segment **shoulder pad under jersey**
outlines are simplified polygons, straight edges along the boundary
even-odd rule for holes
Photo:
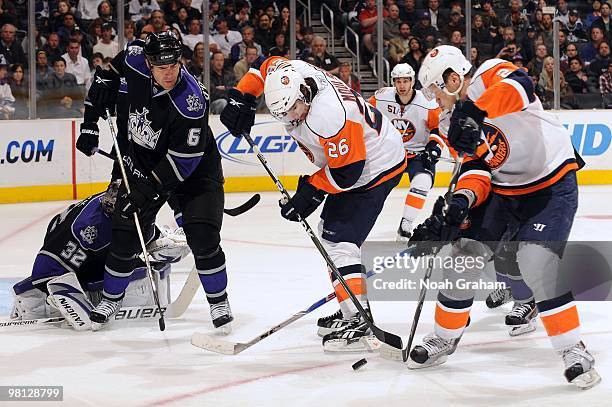
[[[135,40],[128,45],[125,52],[125,61],[126,65],[135,71],[146,77],[150,78],[151,76],[150,70],[146,63],[146,58],[144,54],[144,41],[140,40]]]
[[[207,107],[208,99],[208,95],[203,85],[181,66],[181,78],[178,83],[169,93],[170,98],[178,111],[185,117],[192,119],[198,119],[203,117]]]
[[[92,198],[79,213],[71,225],[72,234],[82,247],[88,250],[98,251],[104,248],[110,244],[111,236],[111,217],[106,215],[102,208],[101,201],[103,194],[101,194]]]

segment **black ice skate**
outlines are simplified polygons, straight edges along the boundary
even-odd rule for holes
[[[215,328],[220,330],[220,332],[226,335],[231,333],[231,322],[234,320],[231,310],[228,299],[215,304],[210,304],[210,311],[212,322]]]
[[[325,351],[334,352],[350,352],[367,350],[371,350],[375,347],[378,347],[378,344],[373,337],[370,329],[359,313],[346,321],[344,328],[325,335],[322,340],[323,347]],[[368,313],[370,312],[366,309]]]
[[[403,217],[398,228],[396,241],[401,242],[406,242],[409,240],[412,235],[411,230],[412,232],[412,222],[404,218]]]
[[[510,336],[516,336],[531,332],[536,329],[536,322],[535,318],[538,314],[534,299],[526,303],[515,303],[512,310],[506,315],[505,322]]]
[[[510,288],[500,288],[493,291],[487,296],[486,300],[486,304],[488,308],[492,309],[497,308],[513,299]]]
[[[449,340],[444,339],[433,333],[432,333],[424,337],[422,344],[414,347],[410,353],[408,361],[406,362],[408,369],[419,369],[438,365],[444,363],[450,354],[454,353],[461,338],[457,338]]]
[[[121,308],[123,300],[113,301],[103,297],[99,304],[92,310],[90,314],[90,318],[92,322],[92,330],[97,331],[103,328],[107,323],[111,321]]]
[[[349,323],[350,319],[344,319],[343,315],[341,310],[338,311],[331,315],[325,317],[319,318],[317,322],[318,330],[317,334],[321,337],[323,337],[328,334],[334,332],[344,329]]]
[[[561,352],[560,353],[562,357],[566,368],[564,374],[568,382],[574,384],[582,390],[586,390],[598,384],[601,380],[601,378],[596,370],[594,369],[595,361],[594,357],[587,351],[582,341],[574,346]]]

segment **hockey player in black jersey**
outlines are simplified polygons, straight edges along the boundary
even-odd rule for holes
[[[86,111],[78,148],[90,156],[97,148],[97,121],[99,116],[105,116],[106,109],[114,106],[119,89],[120,77],[124,77],[127,84],[127,99],[129,103],[127,120],[128,146],[122,153],[131,188],[130,194],[121,188],[112,225],[112,240],[105,268],[103,300],[92,312],[91,319],[98,324],[104,324],[118,311],[131,273],[134,256],[140,252],[139,242],[132,216],[135,211],[144,225],[150,224],[171,193],[175,196],[182,211],[183,228],[189,245],[194,255],[197,269],[209,303],[214,326],[227,332],[233,319],[226,293],[227,278],[225,268],[225,256],[220,245],[220,231],[224,205],[223,178],[219,152],[208,124],[209,99],[206,90],[180,63],[181,43],[170,31],[150,34],[145,41],[137,40],[131,43],[112,60],[109,71],[97,71],[88,94]]]

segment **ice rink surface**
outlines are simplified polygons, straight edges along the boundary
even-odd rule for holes
[[[336,311],[335,300],[237,356],[221,356],[192,346],[189,341],[194,331],[214,333],[201,287],[193,303],[182,318],[167,321],[167,330],[161,334],[155,321],[116,323],[106,331],[81,333],[54,327],[43,329],[0,333],[0,385],[64,385],[64,405],[93,406],[353,406],[561,406],[591,407],[612,405],[612,363],[609,353],[612,333],[609,303],[579,303],[584,341],[596,359],[603,382],[594,389],[582,392],[564,382],[561,358],[552,351],[541,323],[535,332],[510,339],[503,324],[504,310],[487,310],[483,302],[473,304],[472,322],[455,354],[443,366],[411,372],[400,363],[382,360],[377,353],[324,353],[316,333],[316,318]],[[240,217],[224,219],[223,244],[227,259],[230,301],[236,318],[231,339],[245,342],[331,292],[324,262],[299,225],[285,221],[278,215],[278,193],[264,193],[258,206]],[[2,228],[0,235],[0,311],[4,320],[11,304],[10,285],[28,274],[49,219],[69,202],[0,205]],[[612,240],[612,191],[610,187],[581,187],[579,208],[571,240]],[[376,302],[371,305],[378,324],[407,338],[414,311],[415,302]],[[370,236],[370,240],[394,240],[406,190],[395,189]],[[193,263],[191,256],[172,268],[173,293],[176,297]],[[425,304],[416,340],[433,329],[433,302]],[[252,194],[227,194],[226,207],[238,206]],[[369,363],[357,373],[351,369],[351,364],[365,356]],[[172,224],[171,215],[165,210],[159,219],[162,224]],[[309,219],[314,228],[319,217],[313,214]]]

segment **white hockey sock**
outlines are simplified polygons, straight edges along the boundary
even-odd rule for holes
[[[403,218],[412,226],[412,224],[425,204],[427,195],[432,186],[432,180],[430,175],[425,173],[417,173],[411,182],[409,191],[406,197],[403,214]],[[405,229],[404,225],[402,225],[402,229],[409,231]]]

